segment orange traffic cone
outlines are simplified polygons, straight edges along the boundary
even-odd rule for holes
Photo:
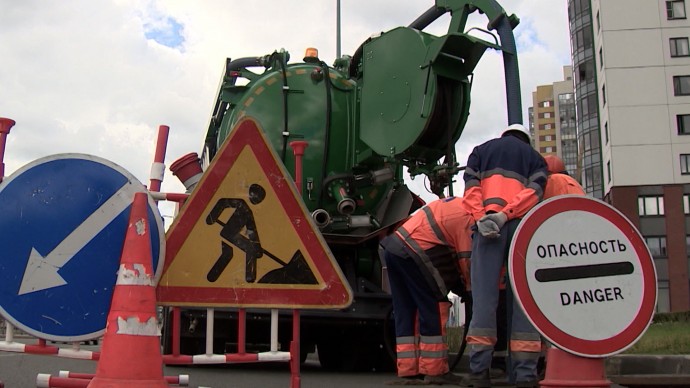
[[[90,388],[130,388],[143,387],[152,388],[169,386],[163,375],[163,365],[160,347],[160,332],[157,321],[156,304],[149,224],[147,214],[147,193],[136,193],[133,201],[116,284],[113,291],[113,295],[96,375],[88,386]]]

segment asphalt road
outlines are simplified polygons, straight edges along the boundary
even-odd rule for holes
[[[288,363],[266,363],[204,366],[187,366],[165,367],[164,372],[167,377],[184,374],[189,375],[191,387],[202,387],[223,388],[290,387],[290,372]],[[36,377],[40,372],[58,376],[61,370],[83,373],[95,373],[97,365],[95,361],[79,360],[56,357],[7,352],[0,352],[0,381],[4,382],[6,388],[27,388],[36,387]],[[384,388],[387,382],[396,379],[393,372],[340,373],[323,371],[313,354],[308,359],[301,369],[301,388]],[[96,346],[82,346],[83,350],[98,350]],[[621,388],[617,384],[611,388]]]
[[[287,363],[262,363],[260,364],[246,364],[180,367],[165,367],[164,372],[166,376],[186,374],[190,377],[190,387],[209,387],[216,388],[235,387],[239,388],[274,387],[290,387],[291,374]],[[0,352],[0,381],[4,382],[6,388],[25,388],[36,387],[36,377],[39,372],[58,376],[61,370],[83,373],[95,373],[96,361],[67,359],[59,357],[7,352]],[[355,387],[361,388],[386,387],[385,382],[395,378],[394,373],[330,373],[322,370],[318,362],[310,357],[302,367],[300,376],[302,388]],[[83,350],[91,350],[92,347],[84,346]]]

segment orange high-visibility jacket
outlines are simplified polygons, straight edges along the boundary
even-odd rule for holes
[[[436,285],[441,294],[445,296],[459,279],[460,271],[458,260],[469,259],[471,251],[471,228],[474,224],[474,220],[462,204],[463,199],[458,197],[449,197],[431,202],[412,215],[383,245],[394,252],[399,251],[396,246],[403,247],[406,254],[414,259],[427,277],[428,282]]]
[[[528,144],[514,136],[507,135],[486,142],[474,148],[468,159],[467,165],[463,177],[465,182],[464,203],[477,221],[487,213],[503,211],[509,220],[522,217],[535,205],[541,200],[547,177],[547,167],[543,157]]]

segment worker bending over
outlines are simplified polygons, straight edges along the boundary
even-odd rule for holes
[[[521,123],[508,126],[499,138],[493,139],[474,148],[468,159],[464,175],[465,187],[464,204],[477,222],[477,232],[474,236],[471,260],[471,275],[473,306],[473,314],[468,333],[467,342],[470,347],[470,374],[461,385],[468,387],[491,387],[489,371],[497,338],[496,317],[501,269],[507,261],[511,240],[521,218],[542,199],[547,177],[546,162],[530,145],[530,136],[528,131]],[[511,362],[509,380],[520,387],[534,387],[538,386],[537,364],[541,349],[540,336],[523,313],[516,301],[508,300],[512,305],[512,316],[509,322],[510,331],[509,346]]]
[[[395,320],[397,364],[397,375],[409,380],[402,384],[459,384],[462,378],[449,372],[447,344],[444,339],[450,304],[447,296],[449,291],[463,289],[458,259],[470,257],[471,245],[471,228],[474,224],[474,219],[465,209],[462,198],[449,197],[431,202],[415,213],[395,232],[382,241],[392,296]]]

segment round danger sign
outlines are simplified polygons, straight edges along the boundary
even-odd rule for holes
[[[631,346],[646,330],[654,314],[656,301],[656,272],[650,253],[638,231],[618,210],[599,200],[580,196],[559,196],[543,202],[531,210],[521,222],[512,241],[509,259],[509,269],[513,290],[527,316],[539,332],[555,345],[571,353],[586,357],[604,357],[620,352]]]

